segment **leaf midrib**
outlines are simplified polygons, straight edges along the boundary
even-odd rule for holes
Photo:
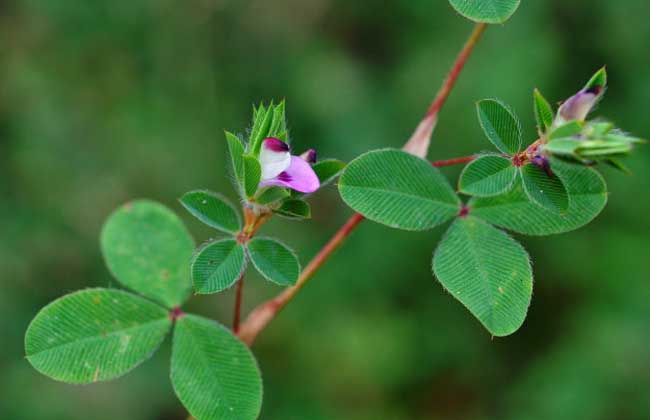
[[[440,203],[446,206],[454,209],[458,207],[458,202],[456,201],[453,205],[449,202],[440,200],[432,199],[428,199],[422,196],[410,194],[401,191],[378,189],[380,188],[371,187],[348,185],[343,184],[342,187],[345,188],[353,188],[369,190],[375,192],[385,193],[391,195],[395,195],[412,199],[419,201],[434,203]]]
[[[159,319],[143,323],[136,326],[130,327],[124,329],[113,331],[109,333],[96,335],[95,336],[85,337],[78,340],[68,342],[33,353],[34,354],[27,355],[28,358],[34,357],[38,355],[63,348],[74,345],[78,345],[83,343],[101,340],[124,334],[126,332],[138,329],[146,329],[153,324],[155,324],[167,321],[166,314]]]

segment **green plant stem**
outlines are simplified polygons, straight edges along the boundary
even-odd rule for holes
[[[334,235],[316,255],[302,272],[296,284],[286,289],[276,297],[257,306],[247,317],[238,330],[238,337],[250,347],[259,334],[296,295],[307,283],[332,254],[350,235],[365,218],[356,212]],[[485,30],[486,24],[477,24],[465,44],[422,121],[411,138],[405,145],[404,150],[417,156],[424,157],[428,148],[430,137],[436,122],[438,115],[455,84],[466,62]],[[445,166],[467,162],[473,159],[473,155],[461,158],[445,161],[433,162],[432,166]]]

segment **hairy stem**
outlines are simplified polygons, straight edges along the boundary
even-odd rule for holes
[[[314,275],[330,256],[345,240],[364,219],[362,215],[356,213],[342,226],[310,262],[301,274],[296,284],[286,289],[276,297],[257,306],[248,316],[238,331],[238,335],[248,346],[252,345],[258,335],[296,295]],[[404,150],[414,155],[424,158],[427,153],[432,133],[436,123],[438,115],[456,82],[465,64],[486,28],[486,24],[477,24],[469,38],[466,42],[429,109],[411,137],[404,146]],[[473,159],[473,155],[467,157],[445,161],[433,162],[433,166],[445,166],[467,162]]]
[[[468,156],[451,159],[435,161],[430,164],[435,167],[442,167],[468,163],[474,160],[475,160],[476,156],[472,155]]]

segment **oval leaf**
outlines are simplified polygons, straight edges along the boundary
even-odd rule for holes
[[[517,173],[517,169],[513,164],[511,160],[498,156],[491,155],[480,157],[470,163],[464,168],[459,181],[459,190],[463,193],[478,196],[489,196],[501,194],[511,188],[515,180]]]
[[[122,291],[102,289],[89,289],[70,294],[56,300],[42,309],[31,323],[26,333],[25,342],[26,357],[38,371],[54,379],[70,383],[81,384],[110,380],[125,374],[150,357],[163,341],[171,326],[171,321],[165,309],[147,300]]]
[[[185,193],[180,200],[183,206],[193,215],[204,223],[216,229],[226,233],[237,234],[241,228],[241,219],[235,207],[223,196],[209,191],[201,190],[198,190]]]
[[[468,204],[471,214],[498,226],[523,234],[534,235],[547,235],[567,232],[583,226],[593,220],[603,209],[607,201],[607,190],[605,182],[601,175],[593,169],[553,160],[552,165],[554,173],[562,180],[567,189],[570,198],[568,210],[563,214],[557,213],[530,202],[523,189],[521,180],[517,180],[513,189],[504,195],[496,197],[471,199]]]
[[[250,259],[259,273],[269,280],[281,286],[289,286],[295,284],[300,273],[300,265],[296,256],[290,249],[283,244],[273,239],[267,238],[254,238],[248,243],[247,248]]]
[[[477,22],[494,24],[503,23],[511,17],[520,5],[520,0],[450,0],[451,5],[458,13],[471,20]]]
[[[273,210],[278,215],[291,219],[300,220],[307,219],[311,218],[311,209],[310,205],[306,202],[300,199],[290,199],[283,202],[278,208]]]
[[[503,103],[495,99],[486,99],[477,103],[477,111],[480,124],[485,134],[492,143],[502,152],[510,155],[514,155],[520,151],[522,143],[522,134],[520,125],[518,119],[510,109]]]
[[[194,286],[195,292],[199,294],[207,294],[219,292],[229,288],[236,283],[245,268],[245,255],[243,246],[234,239],[225,239],[206,244],[197,251],[192,261],[191,266],[192,281]]]
[[[547,173],[539,167],[532,164],[526,164],[521,168],[521,172],[524,189],[530,199],[537,204],[549,210],[559,213],[565,213],[569,206],[569,197],[565,187],[559,177],[552,173]]]
[[[143,200],[125,204],[112,214],[104,225],[101,235],[101,248],[108,267],[118,281],[135,291],[160,302],[169,307],[180,306],[190,294],[189,264],[194,248],[194,241],[179,218],[167,208],[152,201]]]
[[[261,375],[255,359],[249,349],[228,330],[216,322],[192,315],[185,315],[177,320],[174,334],[171,367],[171,379],[175,393],[192,416],[202,420],[219,420],[228,419],[255,420],[260,413],[262,400],[262,384]]]
[[[348,165],[339,181],[339,190],[342,198],[349,206],[367,218],[390,227],[408,230],[427,230],[447,221],[456,215],[460,209],[460,201],[443,175],[428,162],[402,151],[391,149],[384,149],[363,154]]]
[[[505,336],[513,333],[521,326],[526,316],[531,299],[533,282],[529,256],[520,244],[503,232],[474,217],[458,218],[451,226],[434,254],[433,263],[434,274],[446,289],[467,308],[485,327],[493,336]]]

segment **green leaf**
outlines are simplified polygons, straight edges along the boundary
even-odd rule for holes
[[[544,134],[552,126],[554,118],[554,114],[551,106],[538,89],[534,89],[534,107],[536,120],[539,132]]]
[[[339,160],[333,159],[328,159],[319,161],[312,165],[312,168],[318,177],[321,185],[321,188],[326,185],[332,182],[344,169],[346,165],[345,162]]]
[[[320,188],[323,188],[335,180],[345,168],[346,164],[342,161],[334,159],[326,159],[312,164],[312,168],[316,174],[320,182]],[[306,194],[295,191],[290,194],[294,197],[301,197]]]
[[[311,210],[310,205],[306,202],[300,199],[291,199],[283,202],[279,208],[272,210],[276,213],[284,217],[291,219],[296,219],[298,220],[311,218]]]
[[[267,137],[273,120],[274,110],[274,106],[272,102],[266,110],[265,110],[262,104],[260,110],[255,120],[249,143],[249,153],[253,156],[258,156],[259,154],[263,139]]]
[[[267,137],[271,137],[280,138],[281,135],[286,132],[285,100],[283,101],[275,107],[273,109],[273,115],[270,127],[268,133]],[[286,139],[282,140],[286,142]]]
[[[550,176],[544,170],[533,164],[526,164],[521,169],[524,190],[532,201],[545,208],[554,212],[563,213],[567,211],[569,207],[569,197],[565,187],[559,177],[554,174]]]
[[[577,159],[576,152],[580,145],[580,141],[572,138],[560,138],[549,142],[543,146],[544,151],[555,155],[567,157],[576,157]]]
[[[503,232],[474,217],[457,218],[449,229],[433,256],[433,272],[445,289],[463,304],[485,327],[493,336],[504,336],[514,333],[522,325],[531,301],[533,282],[532,271],[528,255],[520,244]]]
[[[244,181],[244,161],[243,163],[244,148],[239,138],[233,134],[228,132],[225,132],[232,171],[239,186],[243,189]]]
[[[281,286],[290,286],[295,284],[300,273],[300,266],[297,258],[293,251],[280,242],[270,238],[262,238],[258,237],[252,239],[247,246],[248,254],[258,272],[267,279]]]
[[[518,119],[514,114],[506,105],[499,101],[494,99],[486,99],[477,103],[477,111],[480,124],[489,140],[502,152],[510,155],[514,155],[520,151],[522,144],[522,137],[521,128]]]
[[[258,189],[261,177],[261,166],[259,162],[255,157],[248,155],[243,156],[245,178],[244,187],[244,191],[246,196],[250,198],[254,196]]]
[[[605,182],[600,174],[591,168],[552,160],[552,170],[561,179],[567,190],[570,197],[568,210],[562,214],[548,210],[531,202],[523,190],[522,181],[518,179],[511,191],[501,196],[486,198],[477,198],[469,201],[470,214],[483,219],[498,226],[520,233],[530,235],[546,235],[562,233],[578,229],[593,220],[603,209],[607,201],[607,191]]]
[[[586,90],[595,87],[605,87],[607,83],[607,76],[606,67],[603,67],[597,71],[591,78],[587,83],[583,89]]]
[[[581,134],[583,127],[583,123],[576,121],[571,121],[567,123],[556,128],[551,132],[549,136],[549,140],[553,140],[563,138],[567,138],[579,135]]]
[[[265,205],[270,204],[288,197],[292,194],[285,188],[279,187],[270,187],[265,189],[257,196],[255,200],[258,204]]]
[[[462,171],[459,183],[459,190],[463,193],[478,196],[490,196],[500,194],[510,189],[514,182],[517,174],[517,169],[509,159],[493,155],[482,156],[469,163]]]
[[[241,230],[241,221],[240,216],[235,208],[224,196],[205,190],[194,190],[183,195],[180,200],[183,206],[194,216],[204,223],[216,229],[227,233],[236,234]]]
[[[201,420],[223,420],[228,419],[253,420],[258,418],[262,402],[262,379],[256,360],[248,348],[228,330],[214,321],[192,315],[185,315],[177,320],[174,334],[171,367],[171,379],[175,393],[192,416]]]
[[[520,0],[450,0],[451,5],[458,13],[471,20],[477,22],[495,24],[503,23],[511,17],[520,5]]]
[[[339,190],[342,198],[349,206],[370,220],[392,227],[407,230],[428,230],[453,218],[460,211],[460,201],[444,176],[428,162],[402,151],[391,149],[384,149],[363,154],[348,165],[339,181]]]
[[[119,290],[97,289],[88,289],[69,294],[52,302],[41,310],[28,327],[25,339],[25,350],[28,361],[40,372],[56,380],[77,384],[82,384],[110,380],[126,374],[151,356],[163,341],[171,326],[171,321],[165,309],[140,297]]]
[[[101,235],[101,246],[106,264],[116,279],[129,288],[170,307],[179,306],[184,302],[190,293],[189,264],[194,248],[194,241],[179,218],[167,208],[153,201],[142,200],[124,204],[112,214],[104,225]]]
[[[198,249],[191,263],[191,274],[195,292],[199,294],[207,294],[216,293],[227,289],[234,285],[245,269],[246,264],[244,247],[234,239],[225,239],[211,242],[210,242]]]

